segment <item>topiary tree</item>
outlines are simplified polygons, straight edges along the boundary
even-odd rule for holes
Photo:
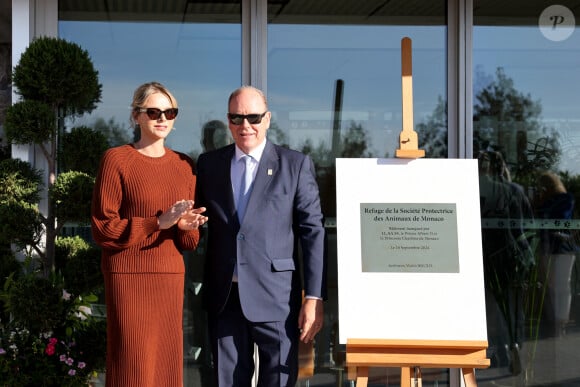
[[[6,355],[0,357],[0,385],[37,386],[88,385],[93,374],[105,368],[106,322],[99,313],[93,314],[92,308],[103,288],[103,281],[100,269],[100,248],[77,237],[62,237],[62,228],[66,223],[88,224],[90,217],[90,203],[98,161],[109,145],[105,134],[85,127],[64,131],[65,118],[92,111],[101,98],[101,86],[87,53],[78,46],[57,38],[40,38],[31,43],[13,72],[13,80],[21,99],[5,111],[5,134],[11,144],[28,144],[37,146],[45,157],[48,171],[38,170],[28,162],[7,157],[0,158],[0,308],[0,348]],[[65,355],[75,368],[73,374],[58,357]],[[46,198],[47,214],[40,213],[39,202]],[[25,253],[25,261],[15,259],[15,250]]]
[[[34,249],[39,245],[43,219],[38,210],[38,203],[42,186],[41,172],[35,169],[27,162],[16,159],[5,159],[0,162],[0,243],[9,246],[13,244],[19,249],[24,249],[28,247]]]
[[[55,240],[67,217],[72,217],[73,211],[58,211],[59,206],[84,205],[91,202],[87,198],[88,192],[80,193],[79,189],[92,189],[90,179],[81,174],[65,175],[62,184],[58,182],[58,160],[62,155],[58,148],[65,139],[64,127],[63,123],[66,117],[77,116],[93,111],[101,98],[102,87],[98,80],[98,75],[87,52],[78,45],[59,38],[41,37],[32,42],[22,55],[12,74],[12,80],[20,100],[6,110],[5,123],[5,131],[8,141],[13,144],[28,144],[38,146],[46,160],[48,169],[48,205],[46,214],[39,214],[42,226],[31,243],[38,241],[44,237],[45,248],[39,248],[39,242],[34,245],[42,264],[46,278],[54,269]],[[104,143],[92,139],[91,144],[97,144],[96,149],[90,146],[84,148],[85,160],[93,160],[101,155],[104,147],[99,145]],[[71,192],[63,192],[63,185],[67,188],[76,188]],[[69,193],[76,194],[69,200],[64,200]],[[95,152],[98,156],[91,158],[91,152]],[[85,207],[81,214],[88,214]]]
[[[107,133],[102,131],[83,126],[72,128],[71,131],[64,134],[61,140],[61,150],[58,155],[59,167],[61,171],[76,171],[85,173],[92,176],[96,175],[98,168],[101,155],[110,145],[106,138]],[[125,143],[131,142],[128,139]]]

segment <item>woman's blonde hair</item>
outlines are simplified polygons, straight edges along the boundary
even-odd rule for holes
[[[538,180],[538,185],[540,189],[544,194],[551,195],[559,193],[566,193],[567,191],[559,176],[549,171],[545,171],[539,175]]]

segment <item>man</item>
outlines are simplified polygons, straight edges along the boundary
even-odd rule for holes
[[[258,386],[295,386],[298,372],[298,340],[309,343],[322,328],[325,291],[324,229],[318,190],[313,163],[307,155],[272,144],[266,139],[271,117],[264,94],[254,87],[244,86],[230,94],[228,105],[229,128],[235,143],[201,155],[198,160],[196,206],[205,206],[208,219],[208,241],[205,268],[204,288],[215,373],[219,387],[249,386],[254,372],[254,344],[259,349]],[[301,261],[294,250],[295,238],[300,242]],[[247,190],[249,198],[246,205],[243,195]],[[250,182],[243,181],[247,169]],[[303,288],[305,297],[302,303]]]

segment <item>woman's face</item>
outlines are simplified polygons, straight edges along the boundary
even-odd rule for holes
[[[172,119],[167,119],[167,113],[161,114],[156,118],[154,113],[153,115],[153,120],[146,111],[141,112],[136,112],[134,117],[136,122],[141,127],[141,138],[154,141],[166,138],[173,128],[175,117]],[[173,109],[172,103],[168,97],[162,93],[158,92],[157,93],[151,94],[145,101],[141,109],[157,109],[163,112],[169,109]]]

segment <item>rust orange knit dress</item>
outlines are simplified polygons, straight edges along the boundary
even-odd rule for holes
[[[107,341],[106,386],[111,387],[171,387],[183,385],[183,338],[182,323],[184,280],[184,265],[182,251],[196,249],[199,239],[199,230],[183,231],[174,226],[165,230],[158,229],[157,217],[177,201],[184,199],[193,199],[196,179],[194,175],[193,161],[187,156],[167,148],[164,156],[157,158],[148,157],[139,153],[131,144],[109,149],[102,158],[93,194],[92,209],[92,231],[94,239],[102,248],[101,266],[105,280],[105,293],[107,309]]]

